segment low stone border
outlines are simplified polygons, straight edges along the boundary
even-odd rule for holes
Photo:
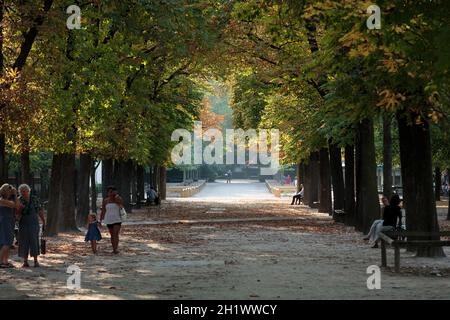
[[[296,193],[296,187],[294,186],[285,186],[279,185],[279,183],[275,180],[265,180],[265,182],[266,186],[271,193],[277,197],[282,197],[280,196],[284,193]]]
[[[173,196],[171,195],[176,194],[180,197],[183,198],[190,197],[196,194],[201,191],[204,186],[205,186],[206,182],[205,180],[198,180],[199,183],[195,185],[191,186],[181,186],[183,185],[175,186],[168,186],[167,188],[167,192],[169,196]]]

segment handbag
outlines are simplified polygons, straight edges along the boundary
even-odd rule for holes
[[[127,218],[127,213],[124,207],[120,208],[120,216],[122,221],[126,220]]]

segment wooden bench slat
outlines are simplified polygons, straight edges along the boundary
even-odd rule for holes
[[[450,246],[450,241],[444,240],[443,241],[437,240],[427,240],[429,241],[423,240],[425,241],[417,240],[418,241],[412,240],[414,241],[394,241],[394,244],[396,244],[403,247],[408,245],[419,246],[444,246]]]
[[[388,236],[392,236],[397,237],[397,236],[410,237],[436,237],[441,236],[439,237],[446,236],[450,236],[450,231],[432,232],[412,231],[384,231],[382,232]]]
[[[382,232],[380,232],[380,235],[379,235],[381,239],[390,244],[392,244],[394,241],[395,240],[391,238]]]

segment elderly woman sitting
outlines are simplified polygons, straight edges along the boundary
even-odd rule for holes
[[[28,261],[28,257],[31,256],[34,258],[34,267],[39,267],[38,258],[40,253],[39,240],[39,233],[40,229],[38,216],[42,221],[43,225],[45,225],[45,221],[44,212],[41,206],[39,199],[31,194],[31,188],[25,184],[21,184],[18,189],[20,195],[19,199],[21,205],[19,211],[19,247],[18,252],[20,257],[24,259],[23,267],[29,267]]]
[[[0,268],[13,268],[14,266],[9,262],[9,258],[10,250],[13,244],[14,237],[15,215],[15,209],[19,207],[19,203],[16,197],[16,190],[10,184],[5,184],[0,187]]]

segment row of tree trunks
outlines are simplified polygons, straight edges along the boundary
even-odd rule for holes
[[[424,123],[418,124],[413,121],[409,124],[407,119],[401,115],[397,115],[399,131],[400,147],[400,155],[403,185],[403,193],[404,205],[406,212],[406,226],[407,230],[412,231],[435,232],[439,230],[433,184],[430,131],[428,123]],[[417,250],[417,256],[445,256],[442,247],[422,247],[418,248],[408,248]],[[416,119],[419,115],[411,115],[412,119]],[[430,237],[430,240],[439,240],[435,237]]]
[[[345,210],[345,223],[351,226],[355,226],[355,214],[356,210],[355,197],[355,154],[353,145],[346,145],[345,148]]]
[[[329,153],[328,148],[322,148],[319,152],[320,177],[320,190],[319,209],[318,211],[322,213],[327,213],[332,216],[332,210],[331,187],[331,173],[330,166]]]
[[[137,206],[145,197],[145,168],[140,165],[135,165],[131,160],[127,161],[121,161],[103,160],[102,164],[102,180],[104,196],[106,198],[106,187],[109,185],[115,185],[124,200],[125,206],[128,211],[131,211],[131,203],[136,203]],[[158,191],[161,196],[161,199],[165,199],[166,195],[166,168],[158,165],[152,165],[149,172],[150,176],[149,180],[151,185]]]
[[[383,193],[389,200],[393,193],[392,188],[393,183],[392,166],[392,130],[391,128],[392,120],[390,115],[385,115],[383,118]]]
[[[372,120],[364,119],[358,125],[358,130],[356,142],[356,213],[355,226],[357,230],[366,233],[368,232],[373,221],[380,218],[380,211],[377,184],[376,166],[375,149],[373,124]]]

